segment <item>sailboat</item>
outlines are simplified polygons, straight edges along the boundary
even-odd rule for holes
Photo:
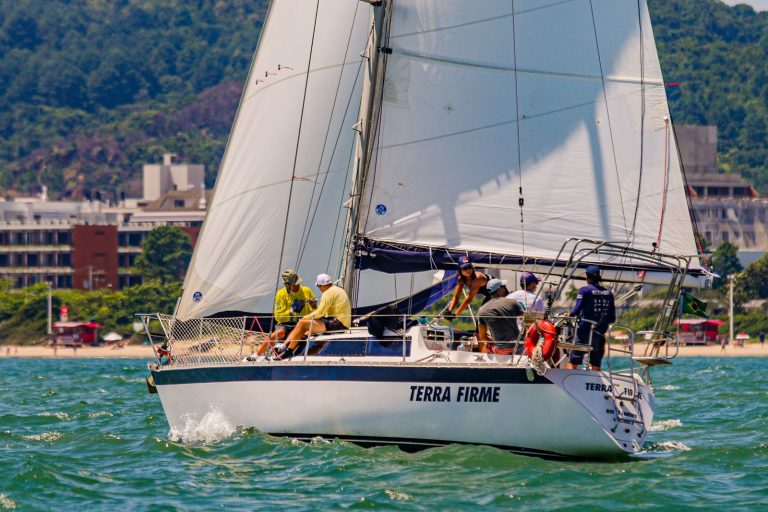
[[[652,366],[671,363],[675,339],[670,327],[679,308],[681,286],[706,273],[701,263],[647,6],[645,0],[318,0],[311,2],[272,0],[219,172],[213,196],[175,312],[142,316],[150,338],[159,322],[164,336],[155,342],[158,361],[150,365],[152,389],[158,393],[171,430],[179,431],[215,412],[234,424],[282,437],[343,439],[364,445],[391,444],[414,450],[457,443],[490,445],[514,452],[551,457],[619,458],[641,451],[654,415],[655,400],[650,374]],[[668,289],[654,327],[641,333],[617,325],[629,342],[620,348],[609,346],[602,370],[566,369],[561,358],[542,359],[540,347],[528,354],[497,355],[471,350],[472,334],[421,311],[454,287],[456,263],[461,255],[494,273],[534,271],[543,275],[549,305],[564,301],[569,289],[583,285],[585,267],[599,264],[605,281],[628,306],[645,284],[664,284]],[[272,303],[284,267],[310,278],[319,273],[333,274],[352,300],[359,323],[348,330],[311,336],[304,353],[290,359],[247,360],[252,346],[269,332]],[[365,327],[366,313],[383,307],[397,315],[400,327],[376,336]],[[557,345],[565,350],[585,350],[568,337],[573,323],[550,307],[545,315],[557,326]],[[644,353],[635,353],[635,339],[648,340]]]

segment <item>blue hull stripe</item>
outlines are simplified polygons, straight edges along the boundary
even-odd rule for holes
[[[152,371],[155,386],[204,383],[255,381],[339,381],[362,382],[402,382],[492,384],[551,384],[550,381],[534,373],[533,381],[528,380],[525,369],[519,368],[454,368],[392,366],[384,367],[335,365],[292,365],[252,366],[230,366],[174,369],[168,367]]]

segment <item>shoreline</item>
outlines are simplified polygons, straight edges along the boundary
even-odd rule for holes
[[[62,359],[85,358],[107,358],[122,359],[129,358],[154,360],[155,356],[152,347],[148,345],[128,345],[121,347],[116,346],[82,347],[76,349],[60,347],[54,351],[53,347],[40,345],[32,346],[6,345],[0,345],[0,359],[13,358],[55,358]],[[768,357],[768,347],[757,343],[753,343],[742,346],[727,345],[724,352],[720,345],[697,346],[690,346],[680,347],[678,357]],[[645,348],[645,344],[638,344],[635,351],[636,355],[643,355]]]

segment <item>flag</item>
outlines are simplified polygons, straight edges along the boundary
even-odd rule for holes
[[[702,301],[687,293],[681,293],[681,309],[682,313],[708,318],[708,315],[705,311],[708,303]]]

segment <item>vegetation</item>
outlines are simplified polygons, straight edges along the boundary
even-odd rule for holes
[[[727,286],[728,282],[728,276],[741,272],[743,268],[737,256],[738,248],[734,245],[728,242],[724,242],[716,249],[711,258],[711,271],[720,277],[714,279],[712,285],[714,289],[721,289]]]
[[[46,184],[52,196],[79,198],[90,195],[111,199],[130,191],[145,162],[159,161],[163,152],[173,151],[186,160],[206,164],[208,186],[212,186],[241,91],[243,81],[264,20],[267,0],[201,0],[196,2],[125,0],[23,0],[0,4],[0,185],[6,194],[34,192]],[[768,13],[756,13],[747,6],[728,7],[717,0],[648,0],[665,80],[681,84],[668,90],[675,122],[718,125],[720,137],[720,167],[725,172],[741,171],[763,192],[768,194],[768,105]]]
[[[132,324],[136,321],[135,312],[172,311],[180,292],[180,283],[176,281],[164,284],[157,280],[151,280],[145,284],[114,292],[107,290],[84,291],[78,290],[52,290],[52,302],[54,321],[58,318],[58,310],[63,304],[68,306],[70,319],[87,321],[92,319],[104,326],[102,332],[115,331],[127,337],[134,334]],[[47,300],[48,288],[44,283],[17,290],[11,290],[6,282],[0,291],[0,337],[4,342],[25,343],[41,342],[45,339],[47,316]]]
[[[24,0],[0,5],[0,187],[26,192],[34,191],[44,184],[56,195],[76,197],[98,192],[107,200],[126,188],[131,179],[137,177],[142,163],[159,160],[164,151],[174,151],[187,159],[206,164],[211,184],[235,110],[240,91],[265,16],[267,0],[202,0],[198,2],[123,0],[108,1]]]
[[[182,279],[189,264],[192,254],[192,245],[188,235],[178,227],[162,226],[152,230],[142,245],[142,252],[136,259],[135,267],[145,279],[159,279],[163,283]]]
[[[718,0],[648,0],[665,81],[681,83],[679,87],[668,88],[671,112],[675,123],[707,125],[717,125],[719,134],[719,164],[722,172],[740,172],[764,194],[768,193],[768,171],[765,166],[768,156],[768,38],[768,12],[757,13],[747,5],[728,6]]]

